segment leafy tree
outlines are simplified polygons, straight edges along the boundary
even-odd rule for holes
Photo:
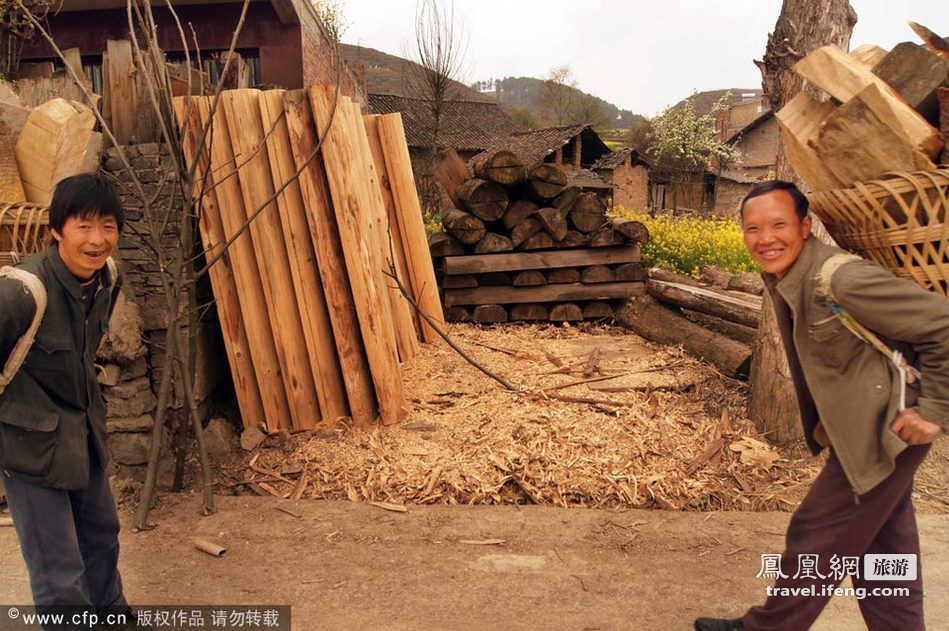
[[[543,120],[549,124],[559,126],[568,125],[576,100],[576,84],[569,66],[565,65],[552,68],[546,80],[541,84],[538,105],[538,112]]]
[[[580,124],[598,127],[604,126],[609,120],[602,107],[602,100],[592,95],[585,94],[581,92],[569,116],[569,122],[573,124]]]

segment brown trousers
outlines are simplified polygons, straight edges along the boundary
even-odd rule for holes
[[[865,588],[868,595],[875,588],[910,588],[909,596],[867,596],[857,601],[869,631],[920,631],[924,629],[921,567],[917,567],[917,579],[913,581],[864,581],[863,554],[914,554],[919,555],[919,539],[911,496],[915,472],[929,450],[929,445],[909,446],[898,456],[894,472],[882,482],[857,500],[836,456],[833,452],[807,495],[791,519],[786,536],[786,548],[781,558],[781,571],[788,578],[778,577],[774,588],[805,588],[813,584],[816,595],[769,596],[763,605],[751,608],[742,619],[748,631],[793,631],[809,629],[828,602],[830,595],[821,595],[822,586],[841,582],[830,576],[830,557],[859,557],[861,578],[851,577],[855,589]],[[817,571],[826,579],[793,578],[799,569],[799,555],[818,555]]]

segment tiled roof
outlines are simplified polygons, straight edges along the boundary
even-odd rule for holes
[[[574,186],[583,189],[614,189],[614,184],[590,170],[582,169],[566,172],[568,182],[568,186]]]
[[[589,164],[595,161],[610,150],[591,127],[583,125],[548,128],[516,133],[499,139],[492,146],[486,147],[485,151],[509,150],[517,154],[530,168],[544,161],[544,158],[567,144],[574,137],[582,134],[581,141],[581,150],[584,156],[593,156],[589,162],[581,161],[581,164]]]
[[[594,163],[590,168],[594,170],[607,169],[614,169],[624,164],[627,156],[632,156],[632,165],[641,164],[646,165],[647,163],[638,152],[630,148],[625,148],[621,150],[606,154]]]
[[[481,151],[499,139],[522,128],[495,103],[466,101],[446,101],[439,125],[439,144],[461,151]],[[431,141],[431,131],[434,125],[434,119],[428,101],[392,95],[369,94],[370,111],[375,114],[401,113],[406,133],[407,143],[410,147],[428,147]]]

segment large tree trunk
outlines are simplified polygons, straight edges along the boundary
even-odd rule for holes
[[[762,87],[773,111],[777,111],[803,89],[803,81],[792,70],[793,65],[813,50],[827,44],[835,44],[848,51],[851,32],[858,18],[847,0],[784,0],[774,33],[770,33],[763,61],[757,63],[762,73]],[[751,366],[751,394],[748,411],[758,430],[778,442],[786,442],[802,435],[798,409],[785,354],[781,346],[771,301],[766,291]],[[776,178],[794,182],[804,191],[806,186],[787,161],[783,141],[779,141],[776,171]],[[822,225],[815,232],[827,234]],[[819,99],[827,96],[815,94]]]

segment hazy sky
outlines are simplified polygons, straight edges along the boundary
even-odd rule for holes
[[[624,108],[650,117],[697,90],[760,87],[760,74],[752,60],[761,58],[780,11],[780,0],[454,0],[455,16],[463,22],[467,41],[464,83],[510,76],[545,77],[553,66],[569,64],[579,88]],[[900,41],[919,41],[906,22],[914,20],[943,35],[949,35],[949,0],[850,0],[859,17],[851,41],[851,47],[870,42],[888,49]],[[416,0],[339,0],[349,25],[342,40],[401,56],[413,44]]]

